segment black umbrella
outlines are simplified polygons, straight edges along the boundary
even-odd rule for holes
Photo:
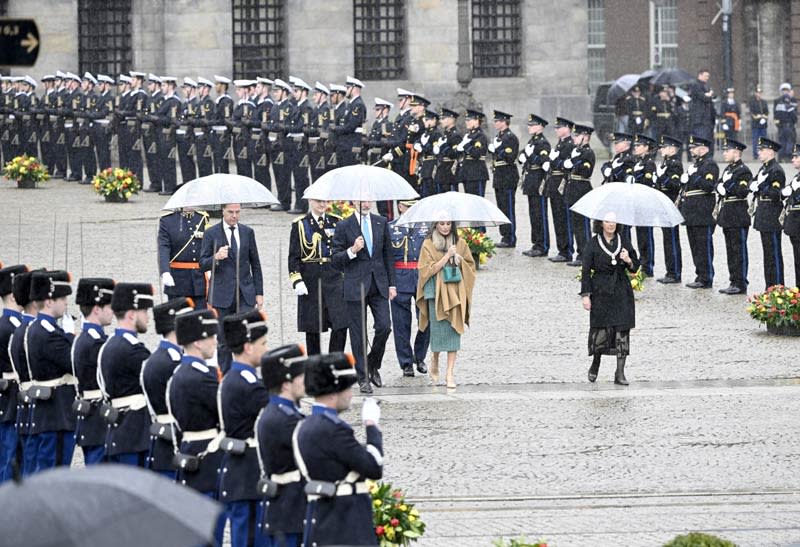
[[[608,89],[606,102],[610,106],[615,106],[618,101],[625,96],[632,87],[637,84],[639,77],[637,74],[626,74],[617,79]]]
[[[647,85],[651,83],[651,81],[658,71],[652,69],[648,69],[640,74],[638,80],[639,85]]]
[[[3,531],[2,545],[34,547],[139,547],[147,545],[191,546],[211,542],[216,521],[221,509],[219,504],[183,486],[178,485],[155,473],[130,466],[104,464],[82,469],[60,468],[43,472],[21,482],[8,482],[0,488],[0,527]]]
[[[678,68],[669,68],[660,70],[652,79],[651,83],[658,86],[665,85],[675,85],[692,81],[695,77],[685,70]]]

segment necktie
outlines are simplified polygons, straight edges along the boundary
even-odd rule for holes
[[[235,235],[235,227],[231,226],[229,229],[231,233],[230,238],[231,241],[230,246],[230,255],[234,256],[238,255],[238,244]]]
[[[372,240],[370,228],[369,223],[369,217],[366,215],[362,216],[361,225],[362,234],[363,236],[366,249],[369,255],[372,256]]]

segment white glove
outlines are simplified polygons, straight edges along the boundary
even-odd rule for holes
[[[635,119],[636,126],[637,125],[641,125],[642,123],[642,118],[638,116]]]
[[[603,169],[603,173],[604,177],[608,178],[611,176],[612,172],[612,168],[610,167],[606,167]]]
[[[551,160],[555,160],[559,155],[559,151],[555,149],[554,149],[550,151],[549,157]]]
[[[622,161],[620,158],[615,158],[612,162],[611,166],[612,166],[613,169],[615,169],[621,166],[623,162]]]
[[[573,165],[573,163],[571,159],[566,159],[563,164],[564,168],[568,169],[572,169]]]
[[[381,411],[376,399],[369,397],[364,400],[362,406],[362,422],[372,421],[375,425],[379,424],[381,413]]]
[[[464,135],[462,139],[461,144],[465,144],[470,141],[470,139],[469,135]]]
[[[494,153],[496,148],[495,142],[493,142],[488,145],[488,150],[490,153]]]
[[[718,185],[716,187],[717,192],[722,196],[725,196],[727,192],[723,183],[718,183]]]
[[[413,149],[417,152],[422,152],[422,144],[418,142],[413,145]]]
[[[426,133],[420,137],[420,141],[422,145],[426,145],[430,139],[430,135]]]
[[[570,157],[573,158],[577,157],[581,154],[580,150],[577,147],[572,150],[571,155]]]
[[[800,178],[796,177],[791,181],[791,186],[792,190],[795,190],[800,189]]]
[[[793,188],[790,186],[785,186],[781,191],[781,195],[785,197],[790,197],[793,192]]]
[[[763,118],[759,121],[760,125],[765,125],[767,124],[767,120]]]
[[[768,176],[766,171],[762,171],[758,173],[757,180],[760,185],[761,184],[766,181],[767,177]]]
[[[418,123],[414,122],[416,123],[411,124],[408,129],[410,133],[411,132],[417,132],[419,131],[419,127]]]
[[[726,182],[732,178],[732,171],[727,171],[723,174],[722,181],[725,182]]]
[[[629,184],[634,184],[635,182],[635,177],[632,175],[628,175],[626,178],[626,182]]]
[[[499,138],[495,138],[493,141],[495,148],[496,149],[502,146],[502,142]]]
[[[527,144],[524,150],[526,155],[529,156],[533,155],[534,150],[534,146],[531,144]]]
[[[65,312],[61,319],[62,319],[62,329],[67,333],[74,333],[75,329],[75,322],[71,315],[67,312]]]
[[[440,152],[440,147],[438,144],[434,144],[432,149],[434,155],[438,155]]]
[[[527,160],[527,157],[525,153],[523,152],[519,154],[518,158],[518,162],[522,164],[525,164]]]
[[[465,141],[463,141],[456,146],[456,150],[459,152],[463,152],[464,151]]]
[[[687,173],[683,173],[681,176],[680,180],[682,184],[687,184],[689,179],[689,175]]]
[[[549,172],[550,168],[550,162],[548,161],[549,162],[545,162],[542,164],[542,168],[545,172]]]
[[[722,130],[724,131],[728,131],[729,129],[729,128],[728,124],[722,124]]]
[[[444,137],[440,137],[434,144],[434,146],[438,146],[441,147],[445,142],[446,144],[446,138]]]
[[[308,295],[308,290],[306,284],[302,281],[301,281],[294,287],[294,291],[297,296],[301,296]]]
[[[173,287],[175,286],[175,282],[170,272],[165,272],[161,274],[161,280],[164,287]]]
[[[693,165],[690,166],[687,171],[688,175],[690,175],[694,174],[697,170],[697,166],[693,164]]]
[[[636,164],[635,165],[633,169],[635,171],[640,171],[644,169],[644,165],[640,162]]]
[[[656,173],[659,178],[666,172],[666,166],[662,164],[656,167]]]
[[[393,155],[389,152],[387,152],[387,153],[383,155],[381,159],[385,162],[389,162],[393,159]]]
[[[759,182],[757,181],[752,181],[749,187],[750,191],[753,192],[757,192],[759,187]]]

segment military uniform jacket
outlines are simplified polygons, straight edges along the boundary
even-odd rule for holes
[[[460,157],[457,178],[458,182],[482,181],[486,181],[490,178],[486,164],[487,145],[488,141],[486,136],[482,129],[476,128],[468,132],[464,137],[468,139],[463,146],[463,152]]]
[[[78,415],[76,429],[76,441],[79,446],[98,446],[104,444],[107,431],[107,424],[99,410],[99,404],[101,396],[97,382],[97,360],[100,349],[108,338],[100,325],[84,322],[82,326],[82,331],[75,339],[72,346],[72,365],[74,373],[78,381],[78,392],[81,398],[87,401],[92,401],[89,408],[89,412],[86,416]]]
[[[289,280],[294,288],[300,281],[304,282],[308,290],[308,295],[298,296],[298,331],[303,332],[320,332],[319,288],[321,281],[323,305],[322,330],[346,328],[349,321],[342,296],[343,273],[331,264],[333,240],[336,225],[341,219],[335,215],[325,213],[322,228],[310,212],[293,220],[291,227],[288,257]]]
[[[681,177],[683,173],[683,166],[679,156],[669,156],[664,158],[660,164],[656,168],[656,188],[665,193],[674,203],[677,199],[681,188]]]
[[[434,176],[437,162],[437,158],[433,151],[434,145],[441,137],[441,133],[435,128],[428,128],[420,135],[418,140],[414,146],[420,149],[419,153],[417,173],[420,179],[432,180]]]
[[[519,182],[519,172],[515,162],[519,152],[519,142],[517,136],[509,129],[499,131],[494,142],[497,145],[493,153],[492,165],[494,173],[493,184],[496,189],[516,189]]]
[[[204,297],[206,292],[206,278],[199,268],[199,263],[202,247],[203,236],[208,223],[208,214],[195,211],[191,213],[173,212],[161,217],[159,221],[158,238],[158,257],[160,274],[170,272],[175,283],[174,287],[165,287],[165,293],[170,296],[190,296]]]
[[[574,147],[569,158],[565,163],[565,168],[569,169],[569,180],[566,186],[564,194],[564,198],[567,204],[571,206],[592,189],[591,180],[595,163],[595,154],[589,145],[582,145]]]
[[[208,127],[214,123],[217,115],[217,111],[215,103],[210,97],[207,96],[201,99],[193,121],[193,125],[200,128]]]
[[[788,97],[782,96],[774,101],[773,115],[776,125],[786,127],[795,125],[797,121],[797,101]]]
[[[331,130],[336,134],[336,144],[337,150],[352,151],[353,148],[360,148],[363,131],[363,125],[366,119],[366,108],[362,98],[359,96],[354,98],[347,103],[341,125],[338,125]]]
[[[756,99],[754,96],[749,103],[749,108],[751,119],[751,127],[754,128],[761,126],[766,127],[769,115],[769,110],[768,103],[763,99]]]
[[[65,333],[56,323],[55,319],[41,312],[27,330],[25,343],[34,387],[37,382],[52,381],[63,377],[67,383],[53,388],[53,395],[47,400],[37,400],[33,402],[31,413],[31,434],[59,431],[75,431],[75,415],[71,408],[75,396],[74,379],[72,375],[71,346],[75,336],[71,333]]]
[[[0,390],[0,423],[11,422],[15,421],[18,389],[18,383],[14,378],[13,369],[11,365],[9,347],[11,338],[16,329],[22,324],[22,314],[9,308],[4,308],[0,317],[0,372],[2,372],[2,378],[7,381],[5,389]]]
[[[256,107],[254,103],[246,99],[242,99],[237,104],[233,110],[229,125],[232,129],[233,134],[238,138],[244,138],[249,139],[250,125],[250,120]]]
[[[114,111],[114,98],[111,93],[108,91],[100,95],[95,95],[94,106],[91,111],[86,115],[94,121],[101,120],[107,120]],[[104,126],[108,127],[107,122]]]
[[[428,234],[428,228],[424,226],[418,228],[403,226],[398,226],[395,220],[388,224],[392,245],[395,271],[396,287],[398,293],[416,294],[418,277],[417,263],[422,245]]]
[[[547,180],[547,192],[549,196],[552,196],[563,193],[564,189],[560,186],[564,180],[569,175],[569,171],[563,163],[569,159],[575,146],[570,136],[559,140],[549,154],[550,165],[549,170],[549,176]]]
[[[16,421],[19,434],[28,434],[29,424],[29,413],[28,398],[23,396],[22,391],[28,389],[30,382],[27,364],[27,356],[24,341],[28,328],[35,318],[24,313],[22,316],[22,324],[12,333],[9,343],[8,353],[14,372],[17,376],[19,389],[20,392],[17,398],[17,410]]]
[[[365,143],[368,150],[367,159],[368,164],[375,163],[381,156],[385,154],[388,149],[388,143],[387,139],[392,135],[393,125],[387,116],[383,118],[376,118],[373,122],[368,136]]]
[[[754,229],[761,232],[781,232],[779,217],[782,209],[781,192],[785,183],[785,173],[775,158],[762,165],[753,180],[759,184],[753,195],[757,202],[753,225]]]
[[[178,122],[182,109],[182,105],[180,99],[173,94],[163,98],[155,114],[155,121],[165,130],[173,131]]]
[[[181,348],[166,340],[162,339],[158,347],[143,364],[141,372],[141,385],[143,392],[147,399],[148,407],[152,421],[166,425],[170,423],[169,411],[166,402],[166,391],[168,383],[174,371],[180,363],[182,355]],[[150,437],[151,445],[148,460],[148,468],[155,470],[174,470],[172,459],[174,452],[173,443],[151,433]],[[178,434],[173,427],[173,435]]]
[[[288,134],[287,125],[293,115],[294,105],[287,99],[279,103],[274,103],[271,108],[268,122],[266,128],[270,132],[269,139],[274,150],[286,151],[291,150],[291,144],[286,135]],[[285,161],[282,157],[279,162]]]
[[[215,106],[215,114],[213,122],[213,126],[224,126],[231,116],[233,108],[233,100],[229,95],[226,94],[216,97]]]
[[[308,136],[312,131],[312,119],[314,112],[314,108],[307,99],[305,99],[296,105],[291,118],[288,124],[288,128],[293,135],[293,139],[300,149],[305,149],[305,142],[302,138]]]
[[[687,181],[683,186],[679,209],[684,217],[686,226],[713,226],[715,222],[713,216],[713,212],[715,205],[715,188],[718,181],[719,169],[711,154],[709,153],[704,156],[696,159],[693,165],[688,168],[682,179]]]
[[[220,476],[219,499],[223,503],[245,500],[257,500],[261,497],[257,488],[260,472],[254,429],[256,420],[260,412],[268,404],[269,394],[253,367],[234,361],[229,371],[224,377],[219,387],[219,404],[226,437],[249,441],[244,454],[224,453]]]
[[[668,134],[672,134],[673,124],[673,105],[671,101],[658,99],[651,104],[649,116],[651,125],[654,131],[657,135]]]
[[[377,480],[382,477],[382,434],[376,426],[366,427],[367,447],[358,442],[351,427],[339,417],[333,409],[315,405],[310,416],[300,423],[295,431],[296,457],[301,456],[308,479],[331,482],[343,481],[348,474],[355,472],[361,481],[368,479]],[[307,514],[308,523],[304,540],[306,545],[377,545],[373,524],[371,496],[367,493],[323,498],[309,502]]]
[[[274,480],[280,477],[282,483],[276,497],[265,502],[265,529],[268,534],[286,533],[303,533],[306,505],[306,496],[304,492],[305,481],[301,476],[294,458],[292,443],[292,438],[296,425],[305,418],[293,402],[275,395],[271,395],[267,406],[262,410],[257,419],[256,432],[264,477]]]
[[[456,183],[455,171],[459,154],[456,148],[461,141],[462,137],[455,127],[449,129],[445,129],[438,141],[434,144],[433,151],[436,156],[436,167],[434,175],[434,180],[446,188],[450,185]]]
[[[110,401],[118,398],[139,395],[143,398],[140,381],[141,368],[145,360],[150,356],[150,352],[132,331],[117,328],[114,335],[109,338],[101,349],[98,358],[98,382]],[[149,428],[151,420],[145,403],[139,408],[131,407],[122,413],[117,424],[110,427],[106,445],[106,454],[111,456],[126,453],[143,452],[149,449]]]
[[[523,152],[524,156],[520,156],[521,163],[523,164],[522,173],[522,184],[523,194],[528,195],[544,195],[544,190],[543,184],[547,174],[543,167],[544,164],[549,162],[549,154],[551,150],[550,144],[543,134],[539,133],[531,136]]]
[[[625,103],[627,112],[629,117],[628,124],[628,131],[634,133],[639,133],[643,131],[646,126],[647,114],[648,114],[647,101],[643,96],[638,97],[628,96]]]
[[[786,198],[786,215],[783,226],[785,233],[792,238],[796,238],[800,237],[800,173],[796,173],[784,192],[789,194]]]
[[[413,118],[409,108],[397,115],[392,126],[392,133],[387,139],[387,144],[393,157],[391,162],[393,171],[403,173],[407,162],[405,157],[407,151],[405,146],[408,141],[409,125],[416,121],[416,125],[415,132],[418,132],[420,123]]]
[[[647,154],[644,156],[635,158],[636,162],[633,167],[632,173],[627,177],[626,182],[641,184],[654,188],[656,183],[656,167],[652,154]]]
[[[750,218],[747,199],[749,192],[749,186],[752,179],[751,170],[740,160],[726,166],[721,176],[721,181],[717,186],[718,199],[721,203],[716,223],[723,228],[741,228],[750,226]],[[720,190],[724,190],[724,194]]]

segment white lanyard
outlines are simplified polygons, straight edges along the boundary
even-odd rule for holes
[[[614,267],[617,263],[616,257],[620,253],[621,249],[621,237],[617,236],[617,244],[616,249],[612,252],[606,247],[604,242],[604,238],[602,234],[598,234],[597,237],[601,248],[605,253],[611,257],[611,263]]]

